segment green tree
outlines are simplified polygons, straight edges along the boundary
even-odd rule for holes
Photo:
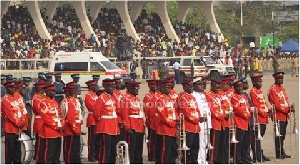
[[[167,8],[169,17],[172,23],[174,23],[177,19],[179,15],[179,6],[177,2],[173,0],[171,1],[167,1]]]
[[[299,21],[294,21],[296,22],[293,22],[289,24],[283,29],[279,35],[279,40],[283,42],[284,42],[290,39],[294,39],[294,40],[299,42]]]
[[[197,5],[195,6],[193,6],[190,10],[188,14],[186,19],[186,23],[194,26],[198,28],[205,29],[209,29],[210,27],[201,7]]]
[[[145,9],[147,14],[155,13],[156,12],[156,8],[153,4],[149,3],[148,3],[144,5],[143,9]]]

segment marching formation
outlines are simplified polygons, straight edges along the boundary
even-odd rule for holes
[[[170,77],[160,80],[147,80],[149,91],[142,99],[138,97],[141,82],[130,81],[125,83],[126,93],[121,93],[121,78],[102,80],[103,88],[99,87],[98,83],[100,75],[91,76],[91,80],[87,81],[88,91],[85,97],[81,97],[81,91],[79,83],[80,74],[72,74],[73,81],[65,84],[61,79],[61,73],[54,74],[56,80],[52,83],[52,74],[39,74],[38,81],[34,84],[32,89],[28,87],[31,80],[30,77],[23,77],[23,81],[18,81],[11,75],[1,75],[1,97],[2,129],[5,134],[5,163],[21,163],[21,143],[20,138],[23,133],[35,140],[35,147],[34,160],[38,163],[48,164],[55,163],[60,163],[61,148],[63,148],[63,159],[65,163],[72,164],[81,163],[81,141],[83,118],[85,116],[84,103],[87,110],[86,127],[88,127],[88,161],[104,164],[124,163],[143,164],[143,145],[146,141],[148,152],[148,159],[158,164],[173,164],[177,163],[200,164],[229,164],[233,163],[242,164],[249,164],[256,162],[271,161],[264,153],[261,141],[264,136],[269,119],[274,123],[274,142],[276,150],[276,159],[291,158],[284,150],[284,143],[288,121],[291,113],[295,114],[295,106],[289,102],[287,94],[282,84],[284,72],[278,72],[273,74],[275,82],[268,91],[269,106],[262,90],[262,75],[252,75],[251,80],[253,85],[252,89],[248,92],[249,85],[246,78],[235,80],[234,75],[226,75],[219,79],[210,79],[210,90],[206,92],[207,79],[203,77],[190,78],[186,77],[182,82],[183,92],[177,93],[174,88],[176,83],[174,77]],[[31,122],[33,122],[33,128],[31,131]]]

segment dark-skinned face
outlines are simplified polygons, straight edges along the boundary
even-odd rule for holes
[[[14,87],[6,87],[6,92],[11,95],[13,95],[13,93],[14,93],[16,88]]]
[[[129,89],[128,87],[128,92],[133,95],[136,96],[138,95],[140,87],[130,87]]]
[[[77,90],[70,90],[69,92],[68,90],[69,96],[73,97],[77,97]]]
[[[237,94],[241,94],[243,90],[243,85],[241,84],[242,85],[238,85],[234,86],[235,91]]]
[[[230,88],[228,87],[230,87],[228,83],[222,83],[220,89],[225,92]]]
[[[116,89],[121,90],[122,87],[121,82],[117,82],[115,83],[116,85]]]
[[[155,84],[148,84],[148,88],[149,86],[150,91],[155,92],[156,92],[157,88],[157,85]]]
[[[220,84],[211,84],[211,91],[214,91],[212,92],[217,93],[220,88]]]
[[[73,82],[78,83],[79,82],[79,78],[75,78],[74,77]]]
[[[6,79],[2,79],[1,82],[2,85],[6,83]]]
[[[191,94],[193,91],[193,84],[185,84],[183,87],[184,91],[187,93]]]
[[[194,85],[193,89],[197,92],[204,92],[206,88],[206,84],[202,84],[198,82],[199,83],[194,83]]]
[[[170,94],[171,86],[164,86],[164,85],[160,87],[161,91],[161,93],[168,95]]]
[[[29,81],[25,81],[24,84],[27,88],[30,84],[30,82]]]
[[[105,84],[104,84],[103,88],[104,86],[104,91],[109,94],[111,95],[111,93],[112,95],[115,88],[115,85],[111,85]]]
[[[243,83],[243,90],[248,90],[249,88],[249,84],[247,83]]]
[[[46,92],[46,96],[52,99],[54,98],[56,93],[55,90],[47,90]]]
[[[90,88],[91,91],[96,92],[96,91],[98,87],[96,84],[95,85],[91,85]]]
[[[262,81],[254,81],[253,84],[254,87],[258,89],[261,89],[262,85]]]
[[[283,76],[281,77],[276,77],[275,80],[275,84],[279,85],[283,84]]]
[[[22,88],[21,90],[20,88],[20,95],[24,96],[26,93],[26,88]]]

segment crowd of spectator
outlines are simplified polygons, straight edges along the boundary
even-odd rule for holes
[[[101,51],[104,56],[109,57],[115,57],[117,53],[116,50],[116,37],[127,34],[120,16],[116,8],[102,8],[94,22],[89,15],[95,34],[91,36],[86,36],[74,9],[70,7],[58,7],[54,16],[51,21],[45,14],[45,9],[40,10],[48,31],[52,37],[52,40],[44,40],[40,38],[27,8],[21,5],[17,6],[10,6],[7,13],[2,17],[1,42],[2,49],[0,58],[10,59],[51,58],[51,52],[55,52],[60,50],[69,51],[81,51],[87,47],[91,47],[96,51]],[[158,56],[162,57],[183,56],[192,56],[209,55],[214,57],[217,62],[224,62],[229,58],[234,60],[240,56],[251,55],[254,59],[256,55],[262,62],[263,68],[268,68],[268,62],[263,63],[263,61],[270,61],[272,63],[273,58],[270,58],[274,53],[273,49],[261,50],[258,48],[248,50],[243,48],[241,43],[234,47],[229,46],[223,36],[208,30],[202,29],[180,22],[176,22],[172,25],[181,42],[177,42],[167,37],[164,27],[158,14],[156,13],[147,14],[146,10],[142,10],[140,15],[133,24],[141,40],[135,42],[132,38],[133,50],[134,55],[144,57],[153,57]],[[277,61],[293,58],[293,56],[279,56]],[[33,64],[24,63],[24,68],[33,69]],[[100,46],[96,42],[96,36],[100,42]],[[277,49],[276,54],[280,54]],[[14,66],[14,64],[9,64],[9,66]]]

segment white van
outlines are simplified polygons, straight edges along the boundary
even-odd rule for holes
[[[62,80],[66,83],[73,81],[71,75],[76,73],[80,75],[79,84],[83,87],[87,87],[85,82],[92,79],[92,75],[100,75],[99,85],[102,86],[102,80],[108,78],[112,79],[118,77],[122,78],[122,86],[125,87],[125,82],[131,80],[129,73],[126,71],[121,69],[112,62],[103,56],[101,52],[57,52],[52,60],[50,64],[50,71],[48,72],[55,73],[62,73]]]

